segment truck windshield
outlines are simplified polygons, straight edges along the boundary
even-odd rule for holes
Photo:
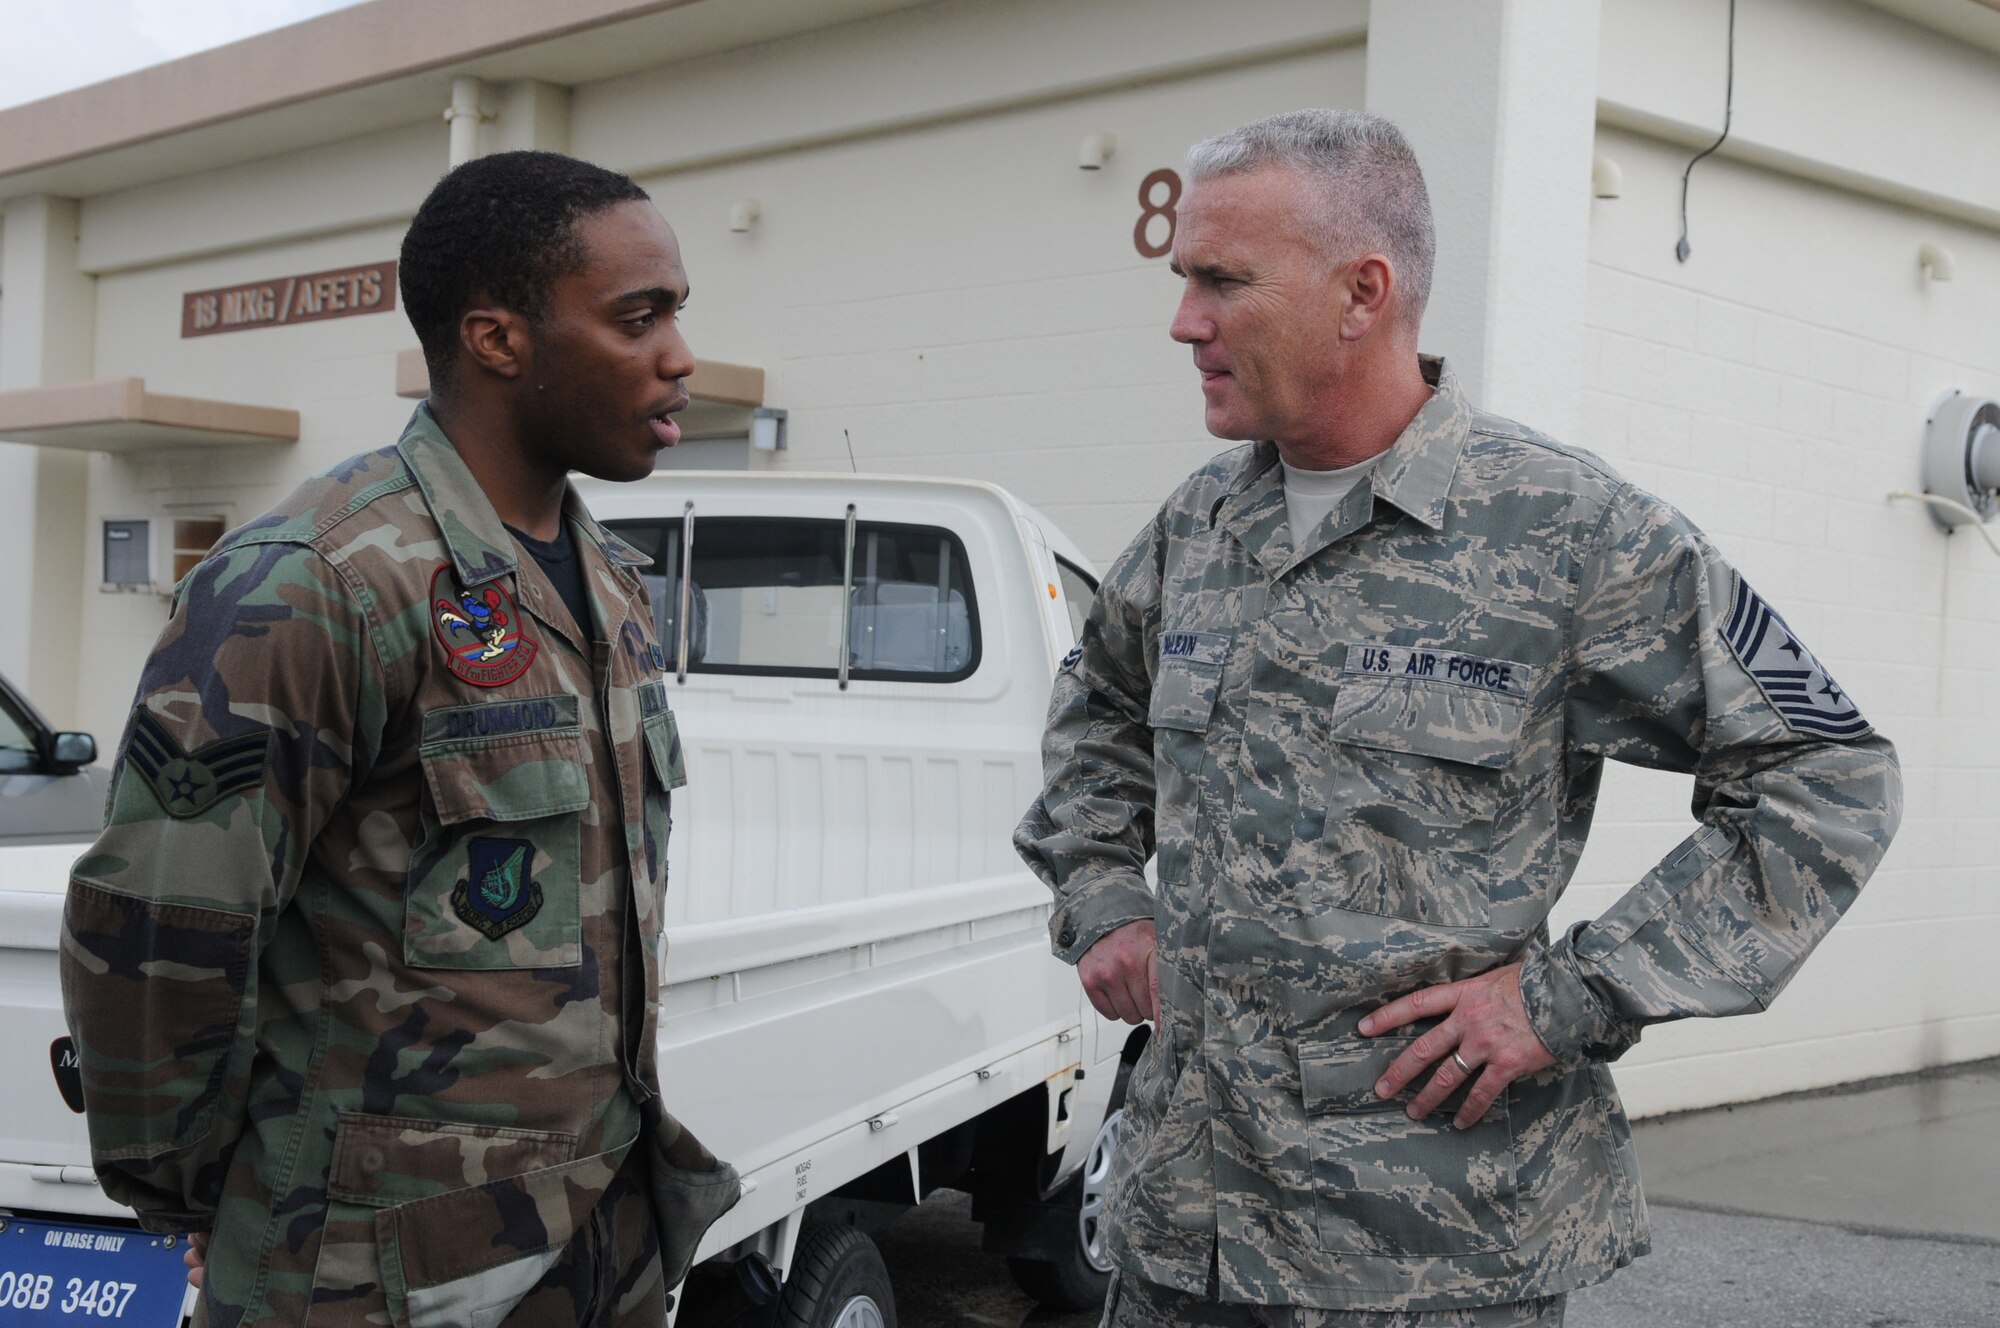
[[[690,672],[836,677],[840,665],[845,526],[837,520],[707,517],[696,514],[688,649]],[[951,681],[966,677],[978,666],[979,638],[972,585],[963,546],[951,532],[926,526],[857,522],[846,648],[850,677],[863,680]],[[613,520],[607,526],[654,561],[641,572],[653,604],[655,630],[671,652],[678,633],[681,521]]]

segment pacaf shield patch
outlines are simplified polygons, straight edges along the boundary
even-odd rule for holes
[[[262,784],[270,738],[269,730],[218,740],[189,753],[153,715],[143,710],[136,717],[127,750],[127,762],[145,780],[163,809],[176,819],[187,819],[203,813],[223,798],[255,788]]]
[[[1738,574],[1724,633],[1729,646],[1783,722],[1794,732],[1843,739],[1861,737],[1872,728],[1818,660],[1806,649],[1782,618]]]
[[[468,846],[469,860],[467,877],[458,883],[452,896],[453,908],[460,918],[494,941],[531,921],[543,905],[543,889],[531,878],[535,849],[530,841],[498,838],[472,838]]]
[[[493,583],[471,591],[460,586],[449,564],[439,567],[431,582],[432,618],[437,639],[445,649],[448,667],[455,676],[478,687],[498,687],[514,681],[526,672],[538,649],[537,642],[523,633],[519,610],[504,588]]]

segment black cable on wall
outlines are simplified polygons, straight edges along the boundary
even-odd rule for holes
[[[1689,179],[1695,165],[1716,151],[1729,136],[1733,114],[1734,55],[1736,28],[1736,0],[1729,0],[1727,47],[1727,66],[1724,125],[1721,133],[1714,142],[1691,159],[1684,171],[1680,208],[1681,232],[1676,249],[1677,260],[1683,264],[1691,254],[1691,247],[1688,237],[1688,201]]]

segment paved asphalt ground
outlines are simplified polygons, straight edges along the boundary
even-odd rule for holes
[[[2000,1328],[2000,1059],[1909,1077],[1642,1122],[1634,1130],[1652,1213],[1654,1251],[1608,1283],[1573,1295],[1566,1328]],[[897,1290],[900,1328],[1094,1328],[1096,1315],[1042,1312],[1013,1286],[1002,1259],[982,1252],[965,1196],[940,1191],[930,1202],[877,1235]]]

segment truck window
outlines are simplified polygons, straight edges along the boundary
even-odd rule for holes
[[[34,735],[25,717],[14,710],[4,695],[0,693],[0,773],[30,771],[38,768],[39,756]]]
[[[1073,630],[1073,639],[1080,640],[1083,627],[1093,601],[1097,586],[1096,580],[1070,563],[1058,557],[1056,561],[1068,612]]]
[[[843,521],[699,516],[695,518],[688,636],[690,672],[835,677],[840,663],[845,554]],[[951,532],[926,526],[857,522],[845,647],[851,679],[949,682],[971,675],[980,657],[976,605],[963,545]],[[656,630],[673,666],[679,630],[681,521],[615,520],[606,525],[654,561],[641,574],[652,600]]]

